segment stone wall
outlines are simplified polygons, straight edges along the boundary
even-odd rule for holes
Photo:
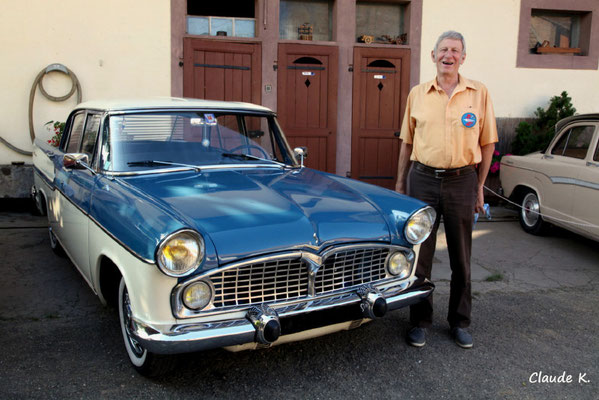
[[[30,198],[30,190],[33,184],[33,166],[31,165],[19,163],[14,163],[10,165],[0,165],[0,198],[14,198],[12,199],[26,198]]]

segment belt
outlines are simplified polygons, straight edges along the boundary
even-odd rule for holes
[[[423,173],[434,176],[437,178],[449,177],[462,175],[471,171],[474,171],[475,169],[474,165],[469,165],[464,167],[449,169],[438,169],[431,167],[425,165],[419,162],[414,162],[414,169]]]

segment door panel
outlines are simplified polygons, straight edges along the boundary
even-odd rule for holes
[[[278,56],[278,101],[277,105],[279,121],[292,147],[305,146],[309,148],[309,155],[305,161],[305,165],[312,168],[334,173],[336,166],[336,140],[338,47],[295,44],[280,44]]]
[[[236,43],[188,38],[184,38],[184,97],[230,101],[240,101],[261,104],[261,48],[259,43]]]
[[[409,72],[410,54],[408,49],[367,48],[355,47],[354,53],[353,104],[352,129],[352,163],[351,174],[352,178],[392,189],[394,188],[397,175],[397,165],[399,154],[399,142],[398,137],[409,88]]]

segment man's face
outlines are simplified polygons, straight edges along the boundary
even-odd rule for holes
[[[444,39],[439,44],[436,53],[433,51],[431,54],[433,61],[436,65],[438,75],[457,75],[460,66],[463,62],[465,58],[463,51],[462,41],[454,39]]]

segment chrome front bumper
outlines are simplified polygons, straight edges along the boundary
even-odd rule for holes
[[[150,326],[134,320],[132,334],[139,343],[149,351],[158,354],[174,354],[192,352],[224,347],[237,346],[256,342],[257,331],[248,318],[241,318],[210,322],[191,322],[177,325],[159,326]],[[291,307],[282,307],[272,306],[278,313],[281,323],[281,336],[272,345],[288,341],[285,337],[312,330],[313,334],[306,336],[313,337],[349,328],[341,326],[343,322],[360,321],[365,319],[360,306],[362,300],[357,290],[334,297],[329,297],[323,301],[313,300]],[[413,280],[408,287],[392,287],[383,292],[387,305],[387,310],[394,310],[418,303],[430,295],[434,289],[434,284],[427,280]],[[321,330],[328,326],[333,329]]]

